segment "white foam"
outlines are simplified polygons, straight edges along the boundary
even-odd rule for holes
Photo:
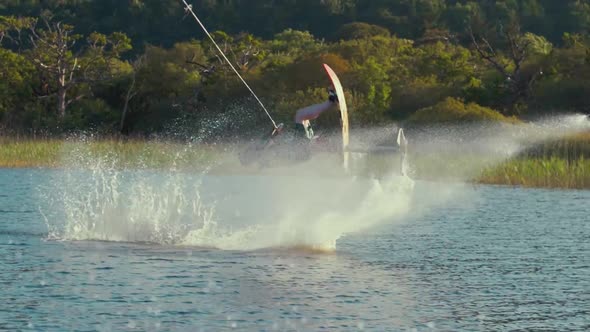
[[[144,242],[172,245],[210,247],[231,250],[249,250],[280,247],[302,247],[327,250],[335,249],[338,239],[347,234],[362,232],[378,226],[399,222],[408,214],[427,210],[430,206],[444,204],[440,198],[451,199],[457,192],[447,193],[443,184],[435,186],[440,192],[429,199],[421,197],[419,202],[412,202],[414,182],[406,176],[390,176],[379,181],[365,178],[344,176],[339,158],[319,157],[293,167],[277,168],[251,175],[211,175],[204,173],[184,173],[177,170],[173,163],[166,169],[155,171],[144,169],[120,169],[116,166],[118,157],[110,153],[99,155],[89,152],[89,146],[82,141],[75,148],[64,151],[63,170],[55,172],[52,182],[42,190],[41,210],[45,217],[51,238],[66,240],[86,240]],[[471,152],[477,158],[486,157],[486,164],[475,159],[460,172],[466,180],[481,170],[482,165],[498,164],[529,145],[550,138],[554,138],[590,129],[590,123],[586,116],[574,115],[547,119],[530,124],[511,126],[493,126],[482,132],[477,139],[464,139],[460,133],[442,130],[422,136],[407,132],[410,142],[410,164],[415,150],[419,149],[421,153],[439,153],[448,151],[464,155]],[[390,132],[390,129],[373,130],[375,137]]]
[[[282,247],[302,247],[326,250],[334,249],[339,238],[346,234],[360,232],[380,224],[394,222],[408,211],[414,182],[406,177],[393,176],[382,181],[344,177],[337,171],[333,177],[313,175],[314,170],[340,167],[339,163],[327,165],[330,161],[320,159],[298,166],[303,175],[285,176],[270,173],[253,176],[237,175],[209,175],[205,173],[184,173],[172,169],[160,171],[116,168],[116,156],[109,154],[101,156],[89,152],[82,142],[78,148],[67,152],[68,167],[55,173],[51,185],[44,190],[42,209],[52,238],[63,240],[89,240],[150,243],[187,246],[208,247],[231,250],[247,250]]]

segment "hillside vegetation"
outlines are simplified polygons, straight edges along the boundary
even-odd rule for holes
[[[367,125],[404,120],[423,122],[490,120],[513,121],[515,117],[564,112],[589,112],[588,97],[590,90],[590,58],[588,33],[590,26],[590,4],[586,1],[515,0],[510,1],[378,0],[277,1],[266,0],[229,1],[191,1],[194,9],[213,33],[214,37],[278,121],[290,121],[296,109],[325,99],[328,82],[320,64],[327,63],[338,73],[344,83],[351,110],[351,125]],[[181,135],[199,135],[210,140],[257,132],[259,127],[267,128],[270,124],[248,92],[226,65],[191,16],[186,14],[181,1],[163,0],[89,0],[31,1],[4,0],[0,5],[0,127],[3,133],[48,136],[82,130],[140,136],[162,133]],[[337,125],[336,113],[319,119],[319,127]]]

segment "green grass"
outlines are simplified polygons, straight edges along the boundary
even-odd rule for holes
[[[483,173],[477,180],[478,183],[487,184],[497,184],[530,187],[557,188],[576,189],[586,189],[590,188],[590,160],[582,157],[576,160],[569,161],[565,159],[556,157],[536,159],[518,159],[512,160],[492,169],[487,169]]]
[[[19,140],[0,138],[0,167],[8,168],[25,167],[52,167],[56,165],[63,141],[59,140]]]
[[[208,165],[219,157],[224,147],[205,145],[193,145],[161,141],[133,140],[124,141],[111,139],[103,140],[75,141],[51,139],[47,140],[20,140],[0,138],[0,167],[9,168],[40,167],[57,167],[73,165],[81,165],[99,162],[108,163],[114,167],[147,168],[176,167],[180,169],[191,168],[200,168]]]
[[[465,155],[458,157],[447,156],[438,154],[434,156],[415,156],[411,162],[416,178],[427,180],[448,180],[469,181],[473,183],[530,187],[551,188],[590,189],[590,158],[581,156],[577,159],[569,159],[556,156],[540,157],[520,156],[504,162],[498,165],[490,166],[494,162],[486,161],[485,156]]]
[[[465,153],[460,156],[437,153],[425,155],[409,155],[414,177],[422,179],[457,179],[486,184],[513,185],[530,187],[569,188],[575,189],[590,188],[590,134],[582,134],[564,140],[548,142],[526,151],[519,156],[494,167],[489,167],[490,163],[484,156],[472,155]],[[97,162],[106,163],[110,166],[124,168],[154,168],[201,169],[209,166],[223,158],[228,146],[214,145],[194,145],[154,140],[60,140],[56,139],[38,140],[0,138],[0,168],[84,166],[91,166]],[[399,168],[399,161],[388,158],[376,157],[367,160],[366,168],[368,173],[379,173],[384,169]]]
[[[590,133],[583,133],[559,140],[548,141],[523,152],[517,157],[504,163],[497,167],[485,169],[476,181],[480,183],[514,185],[531,187],[586,189],[590,188]]]
[[[410,162],[415,178],[429,180],[470,181],[476,183],[532,187],[585,189],[590,189],[590,133],[584,133],[557,140],[549,140],[525,150],[513,158],[502,162],[498,156],[488,156],[479,152],[467,150],[455,151],[430,151],[426,152],[410,151]]]

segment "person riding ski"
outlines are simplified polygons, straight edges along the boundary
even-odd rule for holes
[[[311,105],[300,109],[295,112],[293,129],[289,130],[285,130],[285,126],[281,123],[274,128],[270,135],[263,139],[263,143],[258,145],[253,150],[249,149],[243,153],[240,158],[243,164],[249,164],[257,159],[255,156],[270,148],[275,145],[281,146],[276,148],[279,152],[274,155],[282,155],[282,159],[287,159],[295,161],[301,161],[308,160],[311,156],[311,148],[310,144],[316,137],[312,128],[310,121],[316,119],[323,113],[335,107],[338,103],[337,95],[331,87],[328,91],[328,100],[322,103]]]
[[[311,140],[315,138],[313,130],[310,121],[316,119],[324,112],[333,108],[337,104],[338,100],[337,96],[334,90],[330,88],[328,91],[329,95],[327,101],[323,103],[313,105],[297,110],[294,119],[296,132],[301,133],[302,137],[306,137],[307,139]]]

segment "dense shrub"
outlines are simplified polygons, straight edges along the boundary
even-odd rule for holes
[[[408,122],[413,124],[426,123],[449,123],[472,122],[488,122],[492,121],[509,122],[517,122],[516,118],[507,117],[490,108],[484,107],[474,103],[465,103],[457,99],[449,97],[433,106],[424,108],[418,111],[409,118]]]

